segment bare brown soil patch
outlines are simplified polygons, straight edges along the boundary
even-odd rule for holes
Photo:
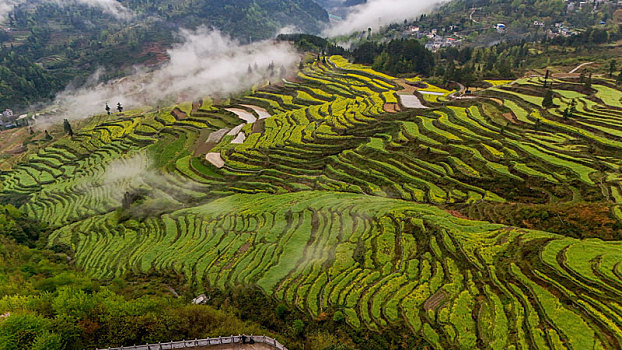
[[[425,301],[424,305],[424,309],[427,311],[431,310],[435,311],[441,304],[445,299],[446,297],[445,291],[439,290],[433,295]]]
[[[178,108],[175,108],[171,113],[172,116],[176,118],[175,119],[179,120],[183,120],[188,118],[188,115],[184,112]]]
[[[161,63],[169,60],[169,57],[167,53],[167,48],[159,43],[155,43],[151,42],[153,43],[148,43],[144,45],[141,53],[140,54],[141,58],[146,56],[149,57],[144,63],[146,65],[157,65]]]
[[[517,124],[517,122],[513,114],[511,113],[505,113],[504,112],[503,117],[509,121],[514,124]]]
[[[29,135],[27,128],[19,128],[17,129],[12,129],[0,131],[0,152],[6,151],[10,148],[14,148],[17,144],[21,144]]]
[[[495,102],[501,106],[505,105],[504,104],[504,103],[501,99],[495,98],[491,98],[489,99]]]
[[[209,129],[204,129],[202,130],[201,130],[197,139],[193,145],[190,150],[192,152],[194,156],[198,156],[203,155],[209,152],[215,145],[208,147],[208,143],[206,142],[209,136],[212,131]]]
[[[454,210],[446,210],[446,212],[447,212],[453,216],[458,218],[465,219],[470,219],[465,215],[463,214],[458,211]]]
[[[409,84],[403,79],[399,79],[397,82],[402,88],[402,90],[398,91],[398,95],[400,93],[412,94],[418,89],[416,86]]]
[[[203,101],[201,99],[200,101],[196,101],[192,103],[192,109],[190,114],[193,115],[197,112],[202,105]]]
[[[251,132],[252,134],[257,133],[263,133],[265,130],[265,119],[260,119],[256,121],[258,122],[253,123]]]
[[[236,253],[236,257],[237,256],[244,254],[250,248],[251,244],[248,242],[245,243],[245,244],[240,247]],[[233,261],[226,265],[224,269],[230,269],[233,267],[235,259],[232,259]]]
[[[402,110],[401,109],[399,105],[400,104],[392,103],[386,103],[383,107],[384,111],[390,113],[396,113]]]

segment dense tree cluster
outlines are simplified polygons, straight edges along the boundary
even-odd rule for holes
[[[37,242],[45,231],[45,229],[43,225],[23,214],[13,205],[0,206],[0,235],[11,238],[20,244],[24,244],[33,248]]]
[[[190,305],[183,300],[166,293],[166,289],[158,290],[153,285],[131,284],[119,278],[107,287],[81,273],[71,269],[61,255],[50,252],[27,248],[0,236],[0,292],[0,349],[65,350],[150,343],[171,340],[191,339],[228,334],[248,333],[274,335],[255,323],[243,321],[233,316],[234,312],[221,311],[205,305]]]
[[[52,74],[32,62],[28,57],[6,48],[0,50],[0,109],[6,108],[10,108],[15,105],[22,106],[30,104],[42,99],[49,98],[52,92],[57,90],[60,86],[59,82],[54,78]]]
[[[379,44],[369,41],[356,48],[352,53],[355,62],[367,64],[371,64],[374,69],[396,75],[408,73],[415,73],[425,75],[429,75],[432,71],[434,64],[434,58],[431,52],[424,47],[420,42],[414,39],[400,39],[391,41],[386,44]]]

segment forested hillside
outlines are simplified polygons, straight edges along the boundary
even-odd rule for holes
[[[192,29],[202,25],[217,29],[243,42],[265,39],[275,36],[280,28],[293,26],[304,32],[317,32],[328,20],[327,12],[311,0],[245,0],[232,3],[212,0],[188,1],[155,0],[147,1],[127,0],[121,2],[127,8],[127,14],[116,16],[97,7],[92,7],[70,2],[61,4],[45,1],[33,1],[16,6],[2,25],[10,31],[0,30],[0,42],[4,47],[0,53],[0,68],[2,79],[0,86],[0,111],[9,108],[18,110],[34,102],[52,97],[58,91],[74,80],[74,85],[79,85],[98,68],[104,68],[103,80],[128,74],[135,65],[155,65],[167,59],[166,49],[179,40],[177,34],[180,28]]]

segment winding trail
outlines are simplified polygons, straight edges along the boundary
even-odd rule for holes
[[[568,73],[572,74],[577,72],[577,71],[585,66],[593,64],[595,62],[587,62],[579,65],[573,69]]]
[[[482,8],[473,8],[469,16],[469,18],[472,22],[477,23],[479,23],[479,21],[475,20],[473,17],[473,16],[477,10],[479,10]]]

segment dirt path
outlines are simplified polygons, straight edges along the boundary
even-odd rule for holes
[[[466,93],[466,87],[462,84],[458,82],[455,82],[460,88],[458,92],[454,92],[454,94],[463,95]]]
[[[572,74],[575,73],[580,69],[588,65],[590,65],[594,63],[595,62],[587,62],[579,65],[573,69],[568,73]]]
[[[473,8],[471,12],[469,17],[471,21],[475,23],[479,23],[478,21],[473,18],[473,16],[478,9],[479,11],[479,8]]]

